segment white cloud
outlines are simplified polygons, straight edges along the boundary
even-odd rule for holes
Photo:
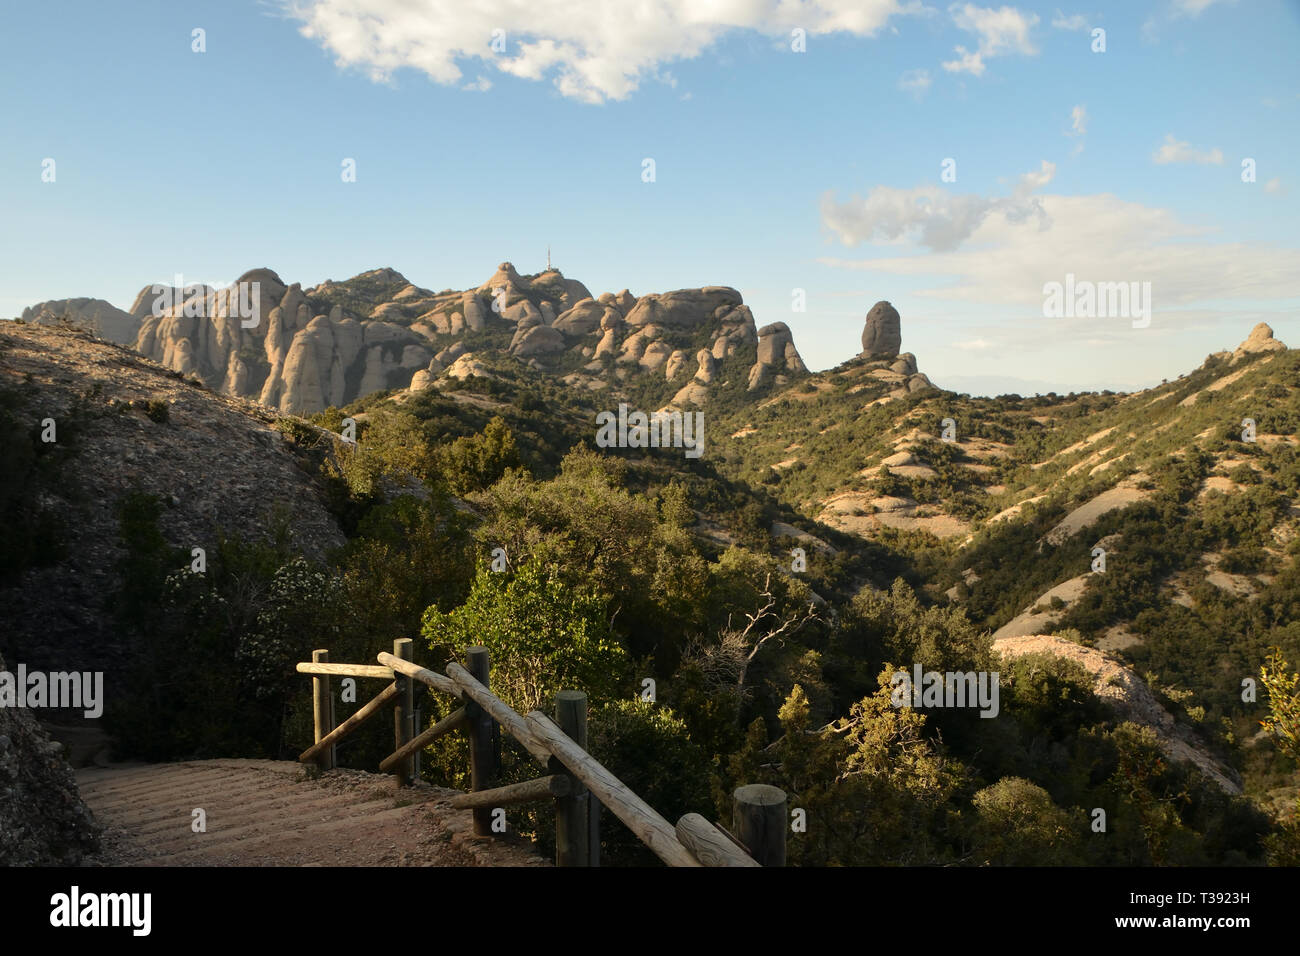
[[[964,250],[906,250],[904,254],[863,260],[820,259],[826,265],[887,275],[934,277],[936,285],[916,291],[917,296],[970,303],[1022,307],[1041,315],[1044,283],[1063,280],[1067,272],[1082,281],[1150,281],[1157,318],[1160,310],[1234,298],[1291,301],[1300,282],[1300,250],[1263,242],[1213,242],[1213,229],[1183,223],[1172,211],[1123,200],[1113,195],[1070,196],[1047,194],[1036,197],[1044,215],[1039,219],[986,214],[970,234]]]
[[[364,69],[375,81],[386,81],[400,68],[418,69],[440,84],[459,83],[463,65],[474,61],[520,78],[537,81],[549,78],[564,96],[592,103],[624,99],[668,62],[696,58],[729,32],[745,29],[787,38],[797,26],[811,35],[838,33],[872,37],[894,17],[930,13],[919,0],[658,0],[653,3],[613,3],[597,0],[420,0],[280,0],[291,17],[302,22],[300,32],[333,53],[339,66]],[[492,51],[492,30],[505,30],[506,52]]]
[[[1067,17],[1058,8],[1051,24],[1054,29],[1084,31],[1089,30],[1089,21],[1081,14],[1074,14]]]
[[[1170,7],[1170,13],[1171,17],[1187,16],[1196,17],[1220,0],[1172,0]]]
[[[485,92],[491,89],[493,84],[486,76],[480,76],[478,79],[471,83],[466,84],[460,88],[466,91]]]
[[[1051,182],[1055,172],[1055,165],[1044,160],[1039,170],[1021,175],[1010,197],[986,197],[973,194],[953,195],[937,186],[930,185],[907,189],[879,186],[872,189],[865,199],[855,196],[844,202],[837,202],[829,192],[823,195],[821,203],[822,223],[846,245],[868,242],[897,243],[915,241],[939,253],[954,250],[973,235],[992,214],[1017,223],[1035,220],[1041,229],[1048,225],[1043,205],[1031,194]]]
[[[1087,130],[1087,114],[1086,107],[1081,104],[1073,107],[1071,114],[1071,125],[1072,129],[1070,135],[1082,136],[1086,134]]]
[[[1194,149],[1189,143],[1177,140],[1172,134],[1166,134],[1164,144],[1152,154],[1152,161],[1157,164],[1189,163],[1223,165],[1223,152],[1217,148],[1207,151]]]
[[[1029,37],[1029,30],[1040,21],[1036,14],[1025,15],[1014,7],[982,8],[970,3],[950,5],[949,11],[955,25],[960,29],[977,34],[980,40],[974,53],[962,45],[953,47],[958,59],[943,62],[942,67],[949,72],[968,72],[977,77],[985,72],[985,59],[1009,53],[1036,55],[1037,51]]]
[[[1285,194],[1287,190],[1278,177],[1274,177],[1265,183],[1264,188],[1265,192],[1271,194]]]
[[[928,69],[916,69],[904,72],[899,79],[898,88],[903,91],[912,93],[919,99],[924,95],[931,85],[932,81]]]

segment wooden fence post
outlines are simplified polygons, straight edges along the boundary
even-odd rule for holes
[[[590,801],[589,791],[576,776],[569,774],[572,783],[570,795],[555,798],[556,826],[556,866],[566,867],[590,865],[589,840],[590,833],[588,817]],[[555,698],[557,725],[584,751],[587,747],[587,698],[585,692],[566,690],[557,693]]]
[[[465,706],[468,719],[468,732],[470,744],[471,778],[471,792],[493,788],[498,766],[498,756],[495,743],[500,738],[494,733],[495,721],[481,706],[471,700],[467,700]],[[480,645],[468,648],[466,668],[473,677],[486,687],[490,687],[489,681],[490,663],[488,650]],[[473,809],[473,831],[475,836],[491,836],[492,808],[482,807]]]
[[[335,725],[332,693],[328,676],[314,676],[313,681],[313,710],[315,743],[318,743],[334,729]],[[336,765],[335,747],[331,746],[325,750],[317,757],[316,764],[321,771],[334,769]],[[312,662],[317,663],[328,663],[329,653],[327,649],[317,649],[312,652]]]
[[[769,785],[756,784],[739,787],[734,793],[733,814],[733,828],[737,837],[760,866],[784,867],[786,856],[786,834],[789,823],[787,811],[787,797],[784,791]]]
[[[399,688],[394,710],[395,751],[399,750],[414,737],[414,683],[410,678],[400,674],[394,674]],[[398,788],[413,784],[414,766],[414,758],[409,756],[396,764],[393,771]],[[410,638],[393,640],[393,655],[403,660],[413,661],[413,643]]]
[[[588,791],[588,839],[589,867],[600,867],[600,818],[602,805],[596,795]]]

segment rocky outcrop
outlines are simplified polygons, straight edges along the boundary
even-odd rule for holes
[[[211,290],[203,297],[191,296],[155,317],[150,310],[141,321],[134,348],[167,367],[196,376],[225,393],[258,398],[263,403],[286,413],[307,414],[347,403],[371,391],[408,386],[415,371],[427,367],[435,352],[429,339],[401,323],[430,302],[429,295],[391,270],[376,270],[348,281],[355,286],[396,289],[394,299],[371,307],[365,321],[343,316],[342,306],[328,304],[332,298],[353,294],[347,283],[329,283],[305,292],[298,283],[287,286],[272,270],[260,269],[243,274],[231,288],[241,294]],[[150,287],[137,296],[136,311],[144,311]]]
[[[327,280],[312,288],[287,283],[265,267],[245,273],[230,288],[145,286],[127,313],[100,302],[82,325],[113,329],[117,338],[170,369],[198,379],[223,393],[253,398],[282,412],[309,415],[330,406],[341,407],[373,391],[410,388],[423,391],[445,378],[486,372],[492,355],[508,355],[537,370],[562,372],[566,383],[593,390],[628,382],[628,376],[652,375],[677,384],[690,375],[683,398],[702,404],[725,366],[737,361],[736,378],[757,390],[806,372],[787,325],[778,322],[758,331],[751,311],[735,288],[715,286],[635,296],[627,289],[594,297],[585,285],[554,270],[524,276],[509,262],[501,262],[488,280],[471,289],[434,292],[420,287],[392,269],[375,269],[343,281]],[[458,362],[471,347],[481,352],[473,365]],[[55,311],[38,306],[28,312],[52,317]]]
[[[516,334],[510,346],[510,353],[520,357],[529,357],[539,355],[552,354],[564,351],[566,346],[563,334],[554,328],[539,324],[521,329]]]
[[[577,339],[592,333],[601,328],[607,314],[611,321],[618,320],[622,317],[611,307],[589,298],[585,298],[561,314],[554,321],[551,327],[557,330],[567,337]]]
[[[134,343],[140,323],[136,315],[122,311],[104,300],[84,297],[43,302],[25,309],[20,317],[24,321],[41,325],[57,325],[65,322],[75,327],[82,328],[100,337],[116,343],[129,345]]]
[[[1242,342],[1232,354],[1232,359],[1234,363],[1251,354],[1276,351],[1285,351],[1288,346],[1273,337],[1273,331],[1269,325],[1261,322],[1254,327],[1247,339]]]
[[[1159,701],[1146,682],[1117,659],[1096,649],[1079,645],[1063,637],[1032,633],[1005,637],[994,636],[993,650],[1008,659],[1030,654],[1047,654],[1075,662],[1088,673],[1093,682],[1093,692],[1101,700],[1115,710],[1119,718],[1152,727],[1163,751],[1172,759],[1193,764],[1227,794],[1241,794],[1242,788],[1237,772],[1210,753],[1191,728],[1178,722]]]
[[[862,335],[863,356],[892,358],[898,356],[901,345],[901,335],[900,318],[898,311],[887,301],[880,301],[873,306],[866,316],[866,323]]]
[[[701,325],[712,319],[719,319],[743,302],[740,293],[729,287],[707,287],[700,289],[680,290],[659,294],[643,295],[625,316],[629,326],[638,327],[652,324],[667,327],[689,328]]]
[[[79,865],[85,855],[99,848],[100,829],[80,797],[73,773],[62,755],[62,746],[50,739],[27,708],[0,707],[0,866],[26,866]],[[6,669],[4,658],[0,656],[0,672]]]
[[[748,391],[756,391],[770,382],[780,385],[788,382],[790,375],[801,374],[807,371],[794,345],[790,330],[784,322],[775,322],[758,330],[757,361],[749,372]]]

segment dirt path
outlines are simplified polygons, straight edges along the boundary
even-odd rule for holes
[[[547,866],[528,844],[508,838],[473,838],[470,811],[453,810],[447,801],[455,792],[425,785],[395,790],[392,777],[341,769],[311,780],[297,762],[224,759],[157,765],[121,765],[78,769],[76,778],[84,800],[105,828],[104,851],[93,865],[196,866]],[[192,831],[195,808],[206,812],[206,833]]]

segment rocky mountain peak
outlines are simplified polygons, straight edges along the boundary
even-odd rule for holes
[[[425,389],[445,378],[478,374],[459,359],[474,351],[474,370],[487,370],[494,355],[514,356],[538,373],[558,375],[572,387],[587,389],[620,388],[634,376],[659,377],[675,406],[703,404],[712,390],[736,382],[752,393],[807,373],[785,322],[758,327],[739,290],[721,285],[634,296],[627,288],[594,296],[582,282],[565,277],[557,268],[526,276],[506,260],[480,287],[435,293],[414,284],[392,268],[376,268],[342,281],[327,280],[306,290],[265,267],[244,272],[234,286],[258,285],[240,300],[206,286],[145,286],[127,313],[99,300],[84,300],[73,322],[131,346],[168,368],[198,378],[222,393],[255,399],[284,413],[310,414],[384,389]],[[53,322],[58,302],[27,310]]]
[[[887,301],[880,301],[875,304],[867,314],[861,340],[863,349],[862,355],[866,357],[873,356],[891,358],[898,356],[901,345],[900,313]]]
[[[1284,351],[1288,348],[1284,343],[1274,338],[1273,331],[1268,324],[1261,322],[1256,325],[1248,336],[1237,348],[1233,354],[1234,360],[1249,354],[1274,351]]]

